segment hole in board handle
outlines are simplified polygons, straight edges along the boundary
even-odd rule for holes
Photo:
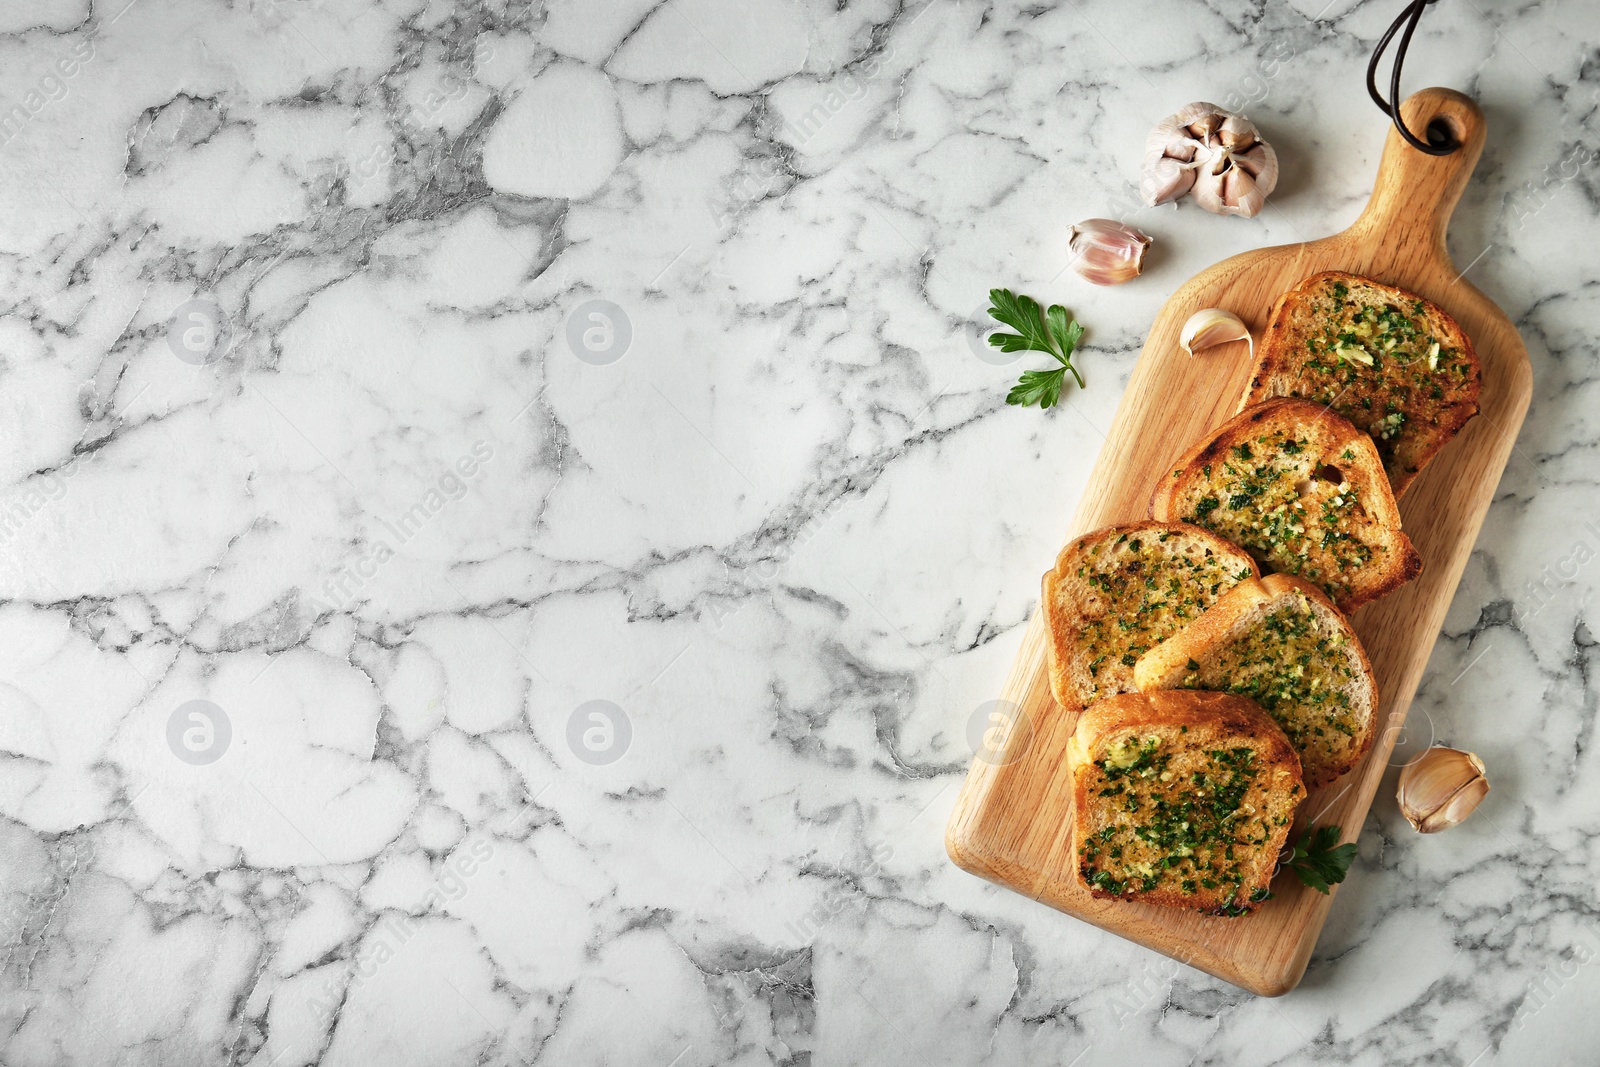
[[[1428,122],[1425,133],[1428,144],[1433,148],[1453,152],[1461,147],[1461,138],[1453,120],[1445,116],[1436,116]]]

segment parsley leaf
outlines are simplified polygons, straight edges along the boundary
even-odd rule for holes
[[[1357,853],[1357,847],[1354,842],[1338,845],[1340,828],[1335,825],[1308,828],[1294,845],[1292,856],[1285,864],[1304,884],[1324,894],[1328,894],[1330,885],[1342,882]]]
[[[1023,406],[1038,405],[1042,408],[1049,408],[1058,402],[1064,376],[1064,370],[1041,371],[1031,370],[1023,372],[1019,381],[1008,393],[1006,399],[1008,404]]]
[[[990,315],[1004,325],[1011,327],[1016,333],[996,333],[990,336],[989,343],[1005,352],[1038,351],[1052,356],[1061,366],[1047,370],[1025,371],[1007,396],[1007,403],[1022,406],[1053,407],[1058,403],[1066,372],[1070,370],[1081,389],[1085,380],[1070,360],[1084,330],[1063,306],[1051,305],[1046,312],[1033,298],[997,288],[990,291]]]

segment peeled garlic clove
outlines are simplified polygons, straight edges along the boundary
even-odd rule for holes
[[[1397,798],[1402,815],[1421,833],[1433,833],[1457,825],[1472,813],[1489,790],[1484,764],[1475,754],[1446,747],[1436,747],[1429,749],[1405,765],[1400,774]]]
[[[1096,218],[1083,221],[1072,227],[1068,247],[1073,257],[1070,264],[1075,271],[1087,280],[1098,285],[1116,285],[1130,280],[1141,272],[1144,253],[1153,239],[1134,228],[1113,220]]]
[[[1186,322],[1180,334],[1180,347],[1193,358],[1195,351],[1242,339],[1250,343],[1249,351],[1253,358],[1253,340],[1247,327],[1237,314],[1219,308],[1208,308],[1194,313]]]

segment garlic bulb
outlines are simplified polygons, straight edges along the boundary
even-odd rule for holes
[[[1180,346],[1192,358],[1196,350],[1243,339],[1249,342],[1249,351],[1253,357],[1253,340],[1247,327],[1238,315],[1220,308],[1208,308],[1195,313],[1185,322],[1180,335]]]
[[[1252,217],[1258,214],[1277,182],[1278,166],[1275,150],[1260,138],[1258,129],[1246,118],[1204,101],[1190,104],[1156,125],[1147,137],[1140,187],[1144,200],[1153,207],[1192,193],[1199,206],[1214,213]]]
[[[1421,833],[1431,833],[1450,828],[1467,818],[1477,807],[1489,790],[1484,764],[1475,754],[1446,747],[1433,747],[1404,765],[1399,778],[1397,798],[1402,815]]]
[[[1141,272],[1144,253],[1152,242],[1150,237],[1134,228],[1113,220],[1095,218],[1085,220],[1072,227],[1069,243],[1072,268],[1087,280],[1098,285],[1116,285],[1130,280]]]

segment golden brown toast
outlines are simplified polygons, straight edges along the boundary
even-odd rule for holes
[[[1073,844],[1079,876],[1093,896],[1196,909],[1213,914],[1239,915],[1254,909],[1264,900],[1297,807],[1305,793],[1298,758],[1282,731],[1254,701],[1232,694],[1177,690],[1119,695],[1094,703],[1081,714],[1067,751],[1073,791]]]
[[[1133,665],[1139,655],[1163,641],[1201,613],[1242,579],[1259,576],[1255,562],[1245,551],[1204,528],[1188,524],[1144,521],[1106,527],[1078,538],[1062,549],[1054,568],[1043,577],[1042,605],[1047,627],[1050,684],[1058,704],[1070,709],[1081,708],[1100,698],[1134,690]]]
[[[1297,577],[1279,574],[1242,582],[1216,602],[1210,611],[1140,658],[1134,670],[1139,690],[1194,689],[1222,691],[1250,697],[1271,715],[1297,751],[1308,790],[1333,781],[1355,767],[1374,741],[1378,696],[1375,678],[1363,647],[1344,616],[1318,588]]]
[[[1309,277],[1278,299],[1261,341],[1242,408],[1274,397],[1295,396],[1327,404],[1373,438],[1395,494],[1400,495],[1426,464],[1477,413],[1481,381],[1479,358],[1463,329],[1437,305],[1403,289],[1334,270]]]
[[[1301,399],[1276,399],[1248,408],[1223,425],[1183,457],[1155,491],[1149,512],[1157,520],[1189,522],[1204,526],[1249,550],[1267,569],[1301,575],[1320,587],[1347,613],[1407,582],[1421,571],[1421,561],[1403,530],[1395,498],[1371,438],[1325,406]]]

